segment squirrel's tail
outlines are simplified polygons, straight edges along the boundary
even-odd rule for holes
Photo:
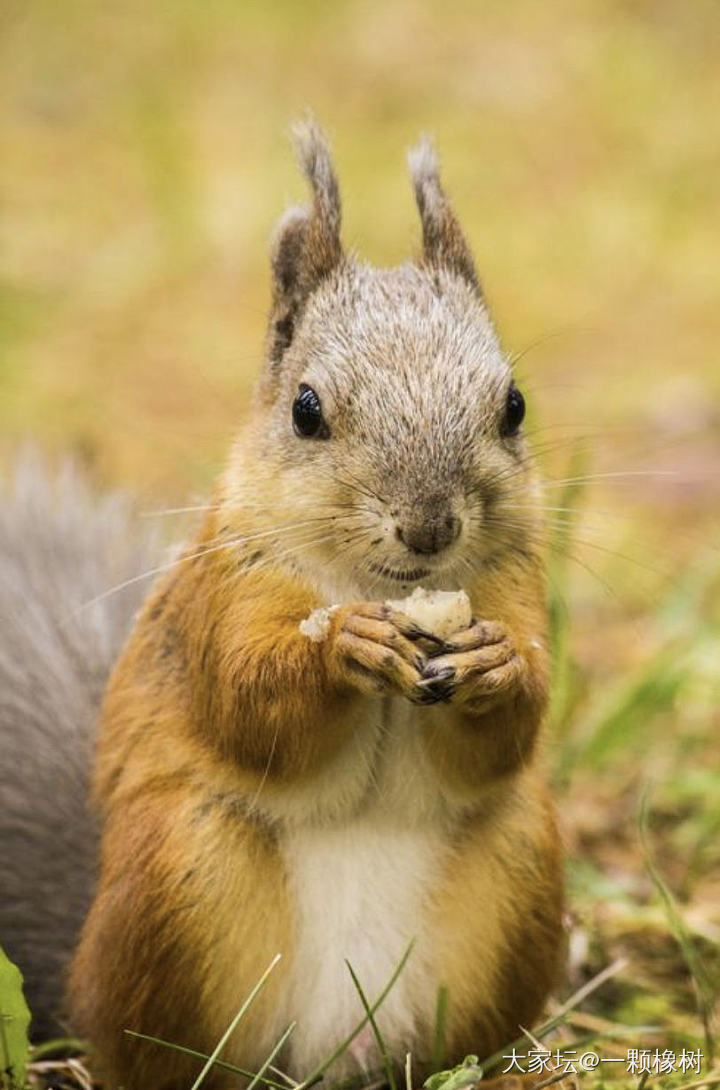
[[[36,1039],[56,1034],[62,1027],[60,1016],[65,969],[93,889],[98,838],[87,804],[93,728],[105,682],[146,588],[145,581],[132,583],[117,594],[106,592],[152,567],[151,546],[140,544],[138,532],[131,532],[128,506],[117,496],[94,499],[77,470],[67,467],[55,476],[48,475],[37,456],[23,456],[0,499],[0,945],[22,971]]]

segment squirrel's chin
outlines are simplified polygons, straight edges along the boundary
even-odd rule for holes
[[[369,563],[363,582],[368,584],[368,592],[395,593],[405,591],[410,592],[416,587],[421,586],[428,590],[459,590],[464,589],[454,569],[450,564],[442,565],[414,565]]]
[[[354,598],[371,600],[379,598],[397,598],[421,586],[427,590],[457,591],[465,589],[459,567],[448,560],[445,564],[437,563],[414,563],[411,557],[390,561],[367,561],[356,566],[350,575],[343,569],[337,571],[330,554],[322,565],[312,562],[307,556],[293,566],[308,581],[329,604],[350,600]]]
[[[369,562],[368,567],[373,576],[395,583],[417,583],[426,578],[431,577],[434,573],[433,568],[419,564],[396,565],[388,563]]]

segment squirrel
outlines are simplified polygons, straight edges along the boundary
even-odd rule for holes
[[[271,248],[272,300],[265,361],[249,411],[193,541],[159,579],[137,617],[106,688],[99,723],[92,792],[101,835],[99,877],[68,976],[70,1027],[92,1045],[97,1072],[111,1085],[136,1090],[180,1087],[199,1070],[197,1058],[125,1035],[126,1028],[209,1054],[276,953],[283,957],[223,1050],[223,1061],[256,1071],[290,1021],[297,1024],[276,1062],[296,1080],[307,1076],[352,1030],[364,1013],[346,959],[372,1003],[413,941],[408,961],[374,1017],[392,1062],[430,1071],[439,995],[445,996],[442,1061],[458,1063],[468,1052],[486,1056],[507,1044],[538,1017],[563,968],[561,845],[543,765],[542,727],[547,698],[548,662],[542,529],[533,500],[537,472],[522,430],[524,402],[495,334],[468,243],[442,186],[436,156],[427,139],[410,151],[409,164],[422,226],[422,255],[393,270],[365,265],[342,249],[340,193],[327,141],[313,121],[297,128],[295,141],[312,200],[282,216]],[[418,587],[466,591],[473,609],[470,625],[441,640],[386,602]],[[327,1072],[335,1080],[381,1066],[375,1035],[367,1025]],[[330,606],[327,635],[314,641],[299,629],[312,610]],[[208,1085],[228,1083],[216,1067]]]

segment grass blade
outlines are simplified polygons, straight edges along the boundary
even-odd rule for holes
[[[302,1081],[298,1090],[307,1090],[307,1088],[320,1080],[325,1072],[337,1058],[343,1054],[355,1038],[370,1020],[367,1013],[360,1022],[355,1026],[351,1032],[331,1054],[314,1069],[308,1077]],[[405,966],[414,946],[414,939],[408,946],[390,978],[378,997],[370,1007],[370,1013],[374,1014],[391,990]]]
[[[446,1032],[448,1004],[448,988],[444,985],[440,985],[437,993],[435,1022],[432,1057],[433,1070],[438,1070],[443,1067],[446,1062]]]
[[[580,513],[580,501],[586,486],[583,478],[587,469],[587,460],[583,449],[576,445],[571,455],[566,476],[568,480],[558,498],[558,505],[569,512],[568,519],[555,524],[551,538],[548,560],[548,607],[552,671],[548,717],[554,731],[561,737],[565,738],[570,713],[575,697],[570,640],[570,627],[568,606],[565,600],[565,591],[568,585],[568,567],[574,529]]]
[[[241,1006],[215,1047],[192,1086],[191,1090],[198,1090],[224,1047],[232,1034],[265,984],[270,974],[281,959],[282,955],[278,953],[273,959]]]
[[[554,1015],[539,1026],[534,1032],[538,1037],[542,1037],[549,1033],[563,1023],[568,1013],[576,1007],[590,994],[598,989],[607,980],[621,971],[627,966],[626,958],[620,958],[604,969],[569,997]],[[482,1061],[482,1067],[486,1073],[503,1060],[506,1056],[507,1051],[520,1046],[526,1041],[524,1033],[497,1052]]]
[[[157,1037],[126,1029],[124,1034],[162,1046],[202,1060],[208,1060],[208,1054]],[[213,1064],[219,1068],[247,1078],[256,1078],[256,1073],[217,1058]],[[264,1077],[260,1081],[266,1086],[270,1087],[274,1090],[287,1090],[287,1085],[268,1078]]]
[[[720,1084],[720,1072],[710,1072],[704,1077],[698,1080],[688,1083],[683,1084],[674,1090],[701,1090],[701,1088],[713,1086]]]
[[[39,1061],[52,1056],[56,1053],[66,1053],[71,1052],[83,1055],[87,1053],[88,1049],[87,1043],[75,1038],[70,1037],[66,1038],[55,1038],[39,1044],[31,1046],[31,1058],[33,1062]]]
[[[294,1030],[297,1024],[296,1022],[291,1022],[276,1043],[267,1058],[249,1084],[246,1090],[253,1090],[262,1079],[265,1072],[270,1066],[273,1060],[280,1051]]]
[[[389,1053],[378,1027],[373,1013],[357,976],[349,960],[345,959],[349,971],[373,1032],[382,1060],[390,1090],[398,1090],[392,1064]]]
[[[646,870],[662,901],[669,927],[679,946],[692,980],[696,998],[697,1011],[703,1026],[706,1054],[709,1065],[713,1063],[715,1048],[714,1036],[711,1023],[715,998],[714,991],[708,979],[695,949],[685,921],[679,911],[674,897],[653,860],[648,838],[648,787],[642,793],[638,815],[638,833]]]

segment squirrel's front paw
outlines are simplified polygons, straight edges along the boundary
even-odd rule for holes
[[[442,698],[436,690],[443,683],[443,677],[428,681],[424,674],[428,661],[426,647],[444,646],[443,642],[417,625],[405,615],[392,609],[383,602],[358,602],[344,606],[332,616],[329,646],[332,672],[342,681],[367,694],[380,695],[394,691],[419,704],[433,703]]]
[[[504,626],[498,622],[480,621],[444,640],[444,650],[430,656],[424,668],[421,686],[430,688],[444,700],[463,706],[465,711],[481,714],[510,697],[521,682],[524,661],[517,652],[513,642]]]

